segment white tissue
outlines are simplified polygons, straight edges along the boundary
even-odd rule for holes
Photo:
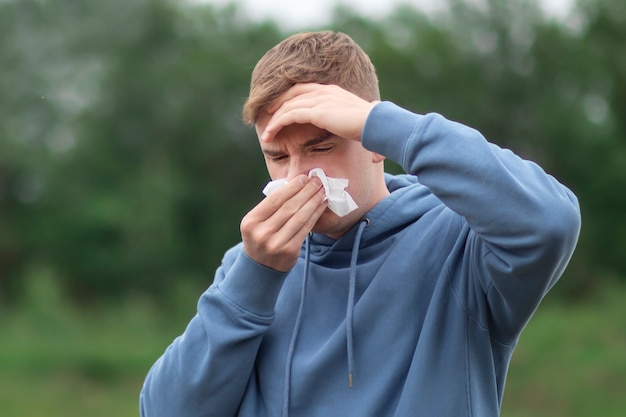
[[[358,207],[350,195],[345,189],[349,183],[348,179],[327,177],[324,171],[320,168],[314,168],[308,174],[309,178],[316,176],[320,179],[325,190],[329,209],[339,216],[342,217],[353,211]],[[286,179],[279,179],[268,183],[263,190],[263,194],[266,196],[288,183]]]
[[[280,180],[271,181],[268,183],[262,191],[264,195],[268,196],[269,195],[273,192],[277,190],[287,184],[287,179],[278,179]]]

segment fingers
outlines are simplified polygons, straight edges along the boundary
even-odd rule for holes
[[[321,102],[320,97],[323,87],[329,87],[316,84],[297,84],[284,94],[271,106],[267,110],[272,116],[261,137],[261,141],[266,142],[270,142],[280,130],[284,127],[294,123],[301,124],[311,123],[323,129],[326,127],[319,125],[319,115],[314,114],[317,105]]]
[[[326,126],[322,121],[320,124],[321,117],[314,113],[318,110],[311,106],[303,105],[302,100],[297,103],[300,107],[291,106],[291,109],[285,108],[281,108],[280,114],[276,112],[266,127],[261,137],[261,141],[265,143],[271,142],[280,131],[283,128],[292,124],[313,124],[318,127],[323,129],[328,130]]]
[[[292,198],[304,188],[309,181],[309,177],[303,174],[297,176],[272,193],[259,203],[255,210],[259,211],[258,215],[264,215],[264,220],[275,214],[285,202]],[[314,186],[316,183],[312,183]]]
[[[288,90],[271,105],[267,110],[269,113],[273,113],[287,101],[299,95],[312,91],[316,91],[322,87],[322,84],[310,83],[303,83],[299,84],[296,84]]]
[[[292,124],[311,124],[344,138],[359,141],[363,126],[371,110],[377,102],[370,103],[351,93],[335,85],[310,84],[297,84],[280,97],[273,105],[268,108],[268,113],[273,114],[261,135],[261,141],[270,143],[282,128]]]
[[[287,185],[271,194],[245,216],[241,224],[241,230],[244,249],[249,256],[257,262],[270,268],[281,271],[286,271],[292,268],[295,264],[299,255],[301,246],[306,236],[313,227],[328,205],[324,200],[324,192],[319,180],[309,180],[306,176],[302,175],[290,181]]]

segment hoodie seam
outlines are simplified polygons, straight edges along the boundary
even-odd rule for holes
[[[410,163],[409,158],[409,148],[412,147],[413,142],[419,141],[419,136],[417,133],[419,125],[426,119],[426,125],[423,129],[427,128],[431,121],[426,116],[418,118],[413,127],[405,144],[403,148],[402,157],[402,162],[401,164],[405,171],[409,172]],[[411,175],[416,175],[416,174],[411,172]],[[414,145],[417,147],[418,144]]]
[[[505,347],[510,348],[515,346],[515,343],[508,343],[501,340],[492,334],[488,326],[482,323],[482,321],[471,313],[460,297],[452,284],[450,277],[452,276],[448,272],[448,284],[454,296],[456,301],[459,306],[463,311],[467,318],[474,322],[483,330],[488,332],[490,340],[491,340]],[[490,283],[490,287],[494,284]]]
[[[488,326],[483,323],[479,318],[474,315],[463,301],[463,298],[459,295],[454,286],[452,281],[453,274],[449,263],[446,268],[448,285],[458,305],[464,313],[466,317],[474,322],[483,330],[488,332],[490,339],[499,344],[506,347],[514,347],[514,344],[503,342],[493,335]],[[487,295],[494,283],[490,281],[489,285],[483,292],[485,297],[485,301],[488,306],[488,302]],[[493,252],[489,249],[485,257]],[[459,224],[463,224],[462,218],[459,218]],[[468,279],[474,280],[472,277],[476,274],[474,274]],[[469,327],[469,322],[467,324]]]
[[[275,313],[268,315],[263,315],[255,313],[242,307],[238,304],[229,298],[220,288],[218,283],[216,290],[221,296],[226,303],[238,311],[252,317],[262,320],[273,320],[275,317]]]
[[[423,118],[418,118],[415,122],[407,140],[404,144],[404,148],[402,150],[402,167],[404,167],[405,171],[409,172],[409,167],[410,161],[408,161],[409,157],[409,149],[414,141],[418,141],[419,137],[417,133],[418,128]],[[416,175],[415,174],[411,172],[412,175]]]
[[[446,265],[446,269],[447,279],[448,285],[455,299],[457,304],[461,309],[467,318],[476,321],[480,326],[482,328],[486,330],[486,326],[483,325],[478,319],[473,316],[463,301],[462,297],[458,294],[453,284],[453,272],[449,261]],[[465,225],[463,219],[459,216],[457,221],[462,229]]]
[[[466,377],[465,386],[466,384],[467,406],[467,413],[469,417],[473,417],[472,407],[471,378],[470,351],[471,347],[470,340],[470,325],[469,320],[472,318],[468,315],[466,318],[465,345],[465,359]]]

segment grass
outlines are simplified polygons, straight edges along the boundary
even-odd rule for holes
[[[177,334],[181,332],[193,312],[198,289],[182,291],[176,303],[166,313],[139,299],[130,299],[120,305],[76,309],[67,305],[60,294],[44,280],[31,288],[29,297],[20,308],[0,309],[0,408],[4,417],[138,416],[138,394],[145,375],[151,365]],[[615,286],[583,304],[567,305],[548,300],[535,315],[524,332],[513,358],[506,387],[502,417],[573,417],[592,416],[613,417],[626,416],[626,287]]]
[[[138,415],[137,399],[143,378],[151,363],[162,351],[174,329],[161,329],[157,317],[148,314],[144,307],[135,306],[95,311],[83,311],[67,310],[50,314],[28,311],[15,311],[9,316],[4,316],[0,328],[0,408],[4,417],[57,416],[116,416],[121,417]]]
[[[615,286],[602,292],[584,304],[568,304],[548,303],[540,308],[523,333],[512,360],[506,387],[502,413],[503,417],[542,416],[557,416],[580,417],[586,416],[619,417],[626,416],[626,326],[626,287]]]

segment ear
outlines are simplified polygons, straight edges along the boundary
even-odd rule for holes
[[[379,163],[384,161],[385,159],[386,158],[382,155],[375,153],[372,152],[372,162],[375,163]]]

